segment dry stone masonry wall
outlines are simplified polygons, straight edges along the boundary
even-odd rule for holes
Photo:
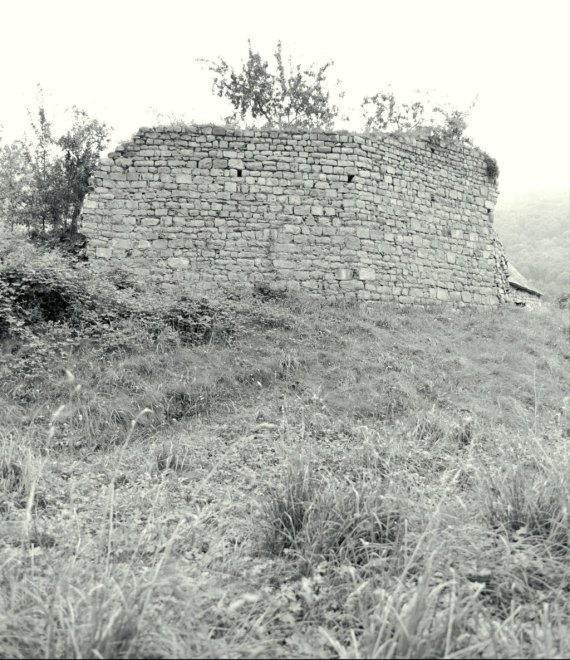
[[[537,308],[541,306],[541,297],[534,292],[517,287],[511,285],[510,294],[510,302],[519,306],[524,306],[533,309]]]
[[[483,153],[468,144],[444,144],[425,138],[386,136],[374,139],[353,134],[266,130],[244,130],[202,127],[140,129],[136,135],[101,162],[82,212],[83,231],[87,235],[89,259],[96,268],[123,267],[133,271],[138,277],[167,283],[192,282],[199,291],[256,283],[314,293],[336,300],[388,301],[423,305],[439,301],[473,305],[497,305],[508,297],[506,262],[491,225],[497,194],[496,186],[488,180]]]

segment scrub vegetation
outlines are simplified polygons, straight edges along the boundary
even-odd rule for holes
[[[105,279],[13,236],[0,240],[0,657],[114,658],[205,657],[456,658],[489,657],[562,658],[570,656],[570,480],[569,319],[566,311],[547,306],[534,312],[506,307],[484,312],[473,310],[333,307],[322,302],[272,292],[269,287],[202,298],[183,288],[160,292],[117,271]]]

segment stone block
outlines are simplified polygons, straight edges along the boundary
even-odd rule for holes
[[[293,260],[279,259],[275,259],[273,263],[274,263],[274,267],[278,269],[289,269],[293,270],[296,266],[296,262]]]
[[[184,257],[170,257],[167,261],[167,265],[174,270],[188,267],[189,263],[189,259]]]
[[[354,273],[353,269],[343,268],[335,270],[334,276],[336,280],[342,281],[351,280],[353,277]]]
[[[350,280],[343,280],[339,281],[339,285],[342,289],[355,290],[364,288],[364,282],[356,279]]]
[[[111,242],[111,248],[128,249],[126,250],[134,248],[134,243],[130,239],[118,238],[114,238]]]
[[[369,267],[363,267],[365,268],[360,268],[358,271],[358,279],[361,280],[375,280],[376,278],[376,274],[374,269]]]

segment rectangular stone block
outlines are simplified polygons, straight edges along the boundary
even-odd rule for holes
[[[132,249],[134,246],[133,242],[129,239],[119,238],[114,238],[111,242],[111,248],[128,249]]]
[[[372,268],[367,267],[363,268],[358,269],[358,279],[361,280],[375,280],[376,278],[376,274],[374,269]]]
[[[172,257],[167,260],[167,265],[172,269],[177,269],[184,268],[188,267],[189,263],[188,259],[184,257]]]
[[[365,283],[359,280],[353,279],[349,280],[339,281],[339,287],[350,290],[363,289]]]
[[[343,268],[335,270],[335,271],[334,275],[336,280],[342,281],[351,280],[353,277],[353,269],[352,269]]]
[[[296,266],[296,262],[291,260],[281,259],[276,259],[275,258],[274,263],[275,268],[280,269],[294,269]]]

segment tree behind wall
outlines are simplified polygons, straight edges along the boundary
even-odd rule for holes
[[[64,217],[68,220],[70,228],[73,234],[77,229],[77,225],[83,202],[89,188],[89,179],[97,167],[101,153],[108,143],[108,127],[103,123],[89,117],[85,111],[74,107],[73,112],[74,121],[70,129],[58,139],[57,144],[63,152],[63,192],[62,196],[64,213]]]
[[[29,170],[25,153],[25,145],[20,141],[15,141],[0,148],[0,219],[4,220],[9,229],[14,230],[16,224],[25,224],[25,200],[29,176]]]
[[[31,136],[3,147],[0,153],[0,215],[11,229],[17,224],[26,226],[28,230],[45,232],[49,230],[76,232],[81,207],[88,188],[88,180],[98,164],[100,154],[108,142],[108,129],[105,124],[89,117],[86,112],[75,107],[71,110],[72,124],[64,134],[58,137],[54,136],[52,126],[47,117],[42,100],[36,113],[30,115]]]
[[[33,137],[24,141],[24,156],[26,161],[28,173],[28,186],[25,192],[23,219],[28,228],[32,227],[44,231],[49,227],[56,229],[59,225],[64,211],[63,198],[64,190],[62,174],[63,170],[57,147],[56,141],[53,136],[51,124],[47,119],[44,107],[40,105],[37,112],[37,117],[30,115],[30,121]]]

